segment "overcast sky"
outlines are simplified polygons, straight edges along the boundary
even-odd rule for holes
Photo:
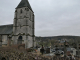
[[[71,35],[80,36],[80,0],[29,0],[29,2],[34,12],[35,16],[35,35],[38,36],[51,36],[66,35]],[[15,9],[20,2],[22,0],[0,0],[0,25],[13,24],[14,14]]]

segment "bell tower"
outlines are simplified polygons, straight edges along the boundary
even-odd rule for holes
[[[14,19],[13,28],[13,37],[12,38],[13,44],[25,44],[25,48],[29,48],[34,46],[34,39],[35,41],[34,32],[34,13],[28,1],[29,0],[21,0],[21,1],[17,7],[16,6]]]

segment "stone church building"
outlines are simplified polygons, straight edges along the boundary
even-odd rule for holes
[[[29,0],[21,0],[21,1],[17,7],[16,6],[15,13],[14,20],[13,24],[8,25],[4,25],[0,26],[0,46],[7,46],[9,42],[12,44],[25,44],[25,48],[28,48],[33,47],[35,43],[34,44],[35,40],[34,29],[34,13],[28,1]]]

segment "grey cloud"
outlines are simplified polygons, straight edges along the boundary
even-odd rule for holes
[[[80,5],[80,0],[29,0],[31,6],[34,12],[35,16],[35,32],[36,36],[48,36],[63,35],[79,35],[80,37],[79,29],[80,31],[79,25],[80,27],[80,7],[79,9]],[[0,25],[9,24],[13,23],[14,13],[15,9],[21,0],[15,0],[17,1],[13,0],[14,1],[10,0],[6,1],[5,0],[1,0],[0,3]]]

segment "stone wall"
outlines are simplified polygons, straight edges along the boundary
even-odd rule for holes
[[[6,45],[8,41],[8,35],[2,35],[2,45]]]

